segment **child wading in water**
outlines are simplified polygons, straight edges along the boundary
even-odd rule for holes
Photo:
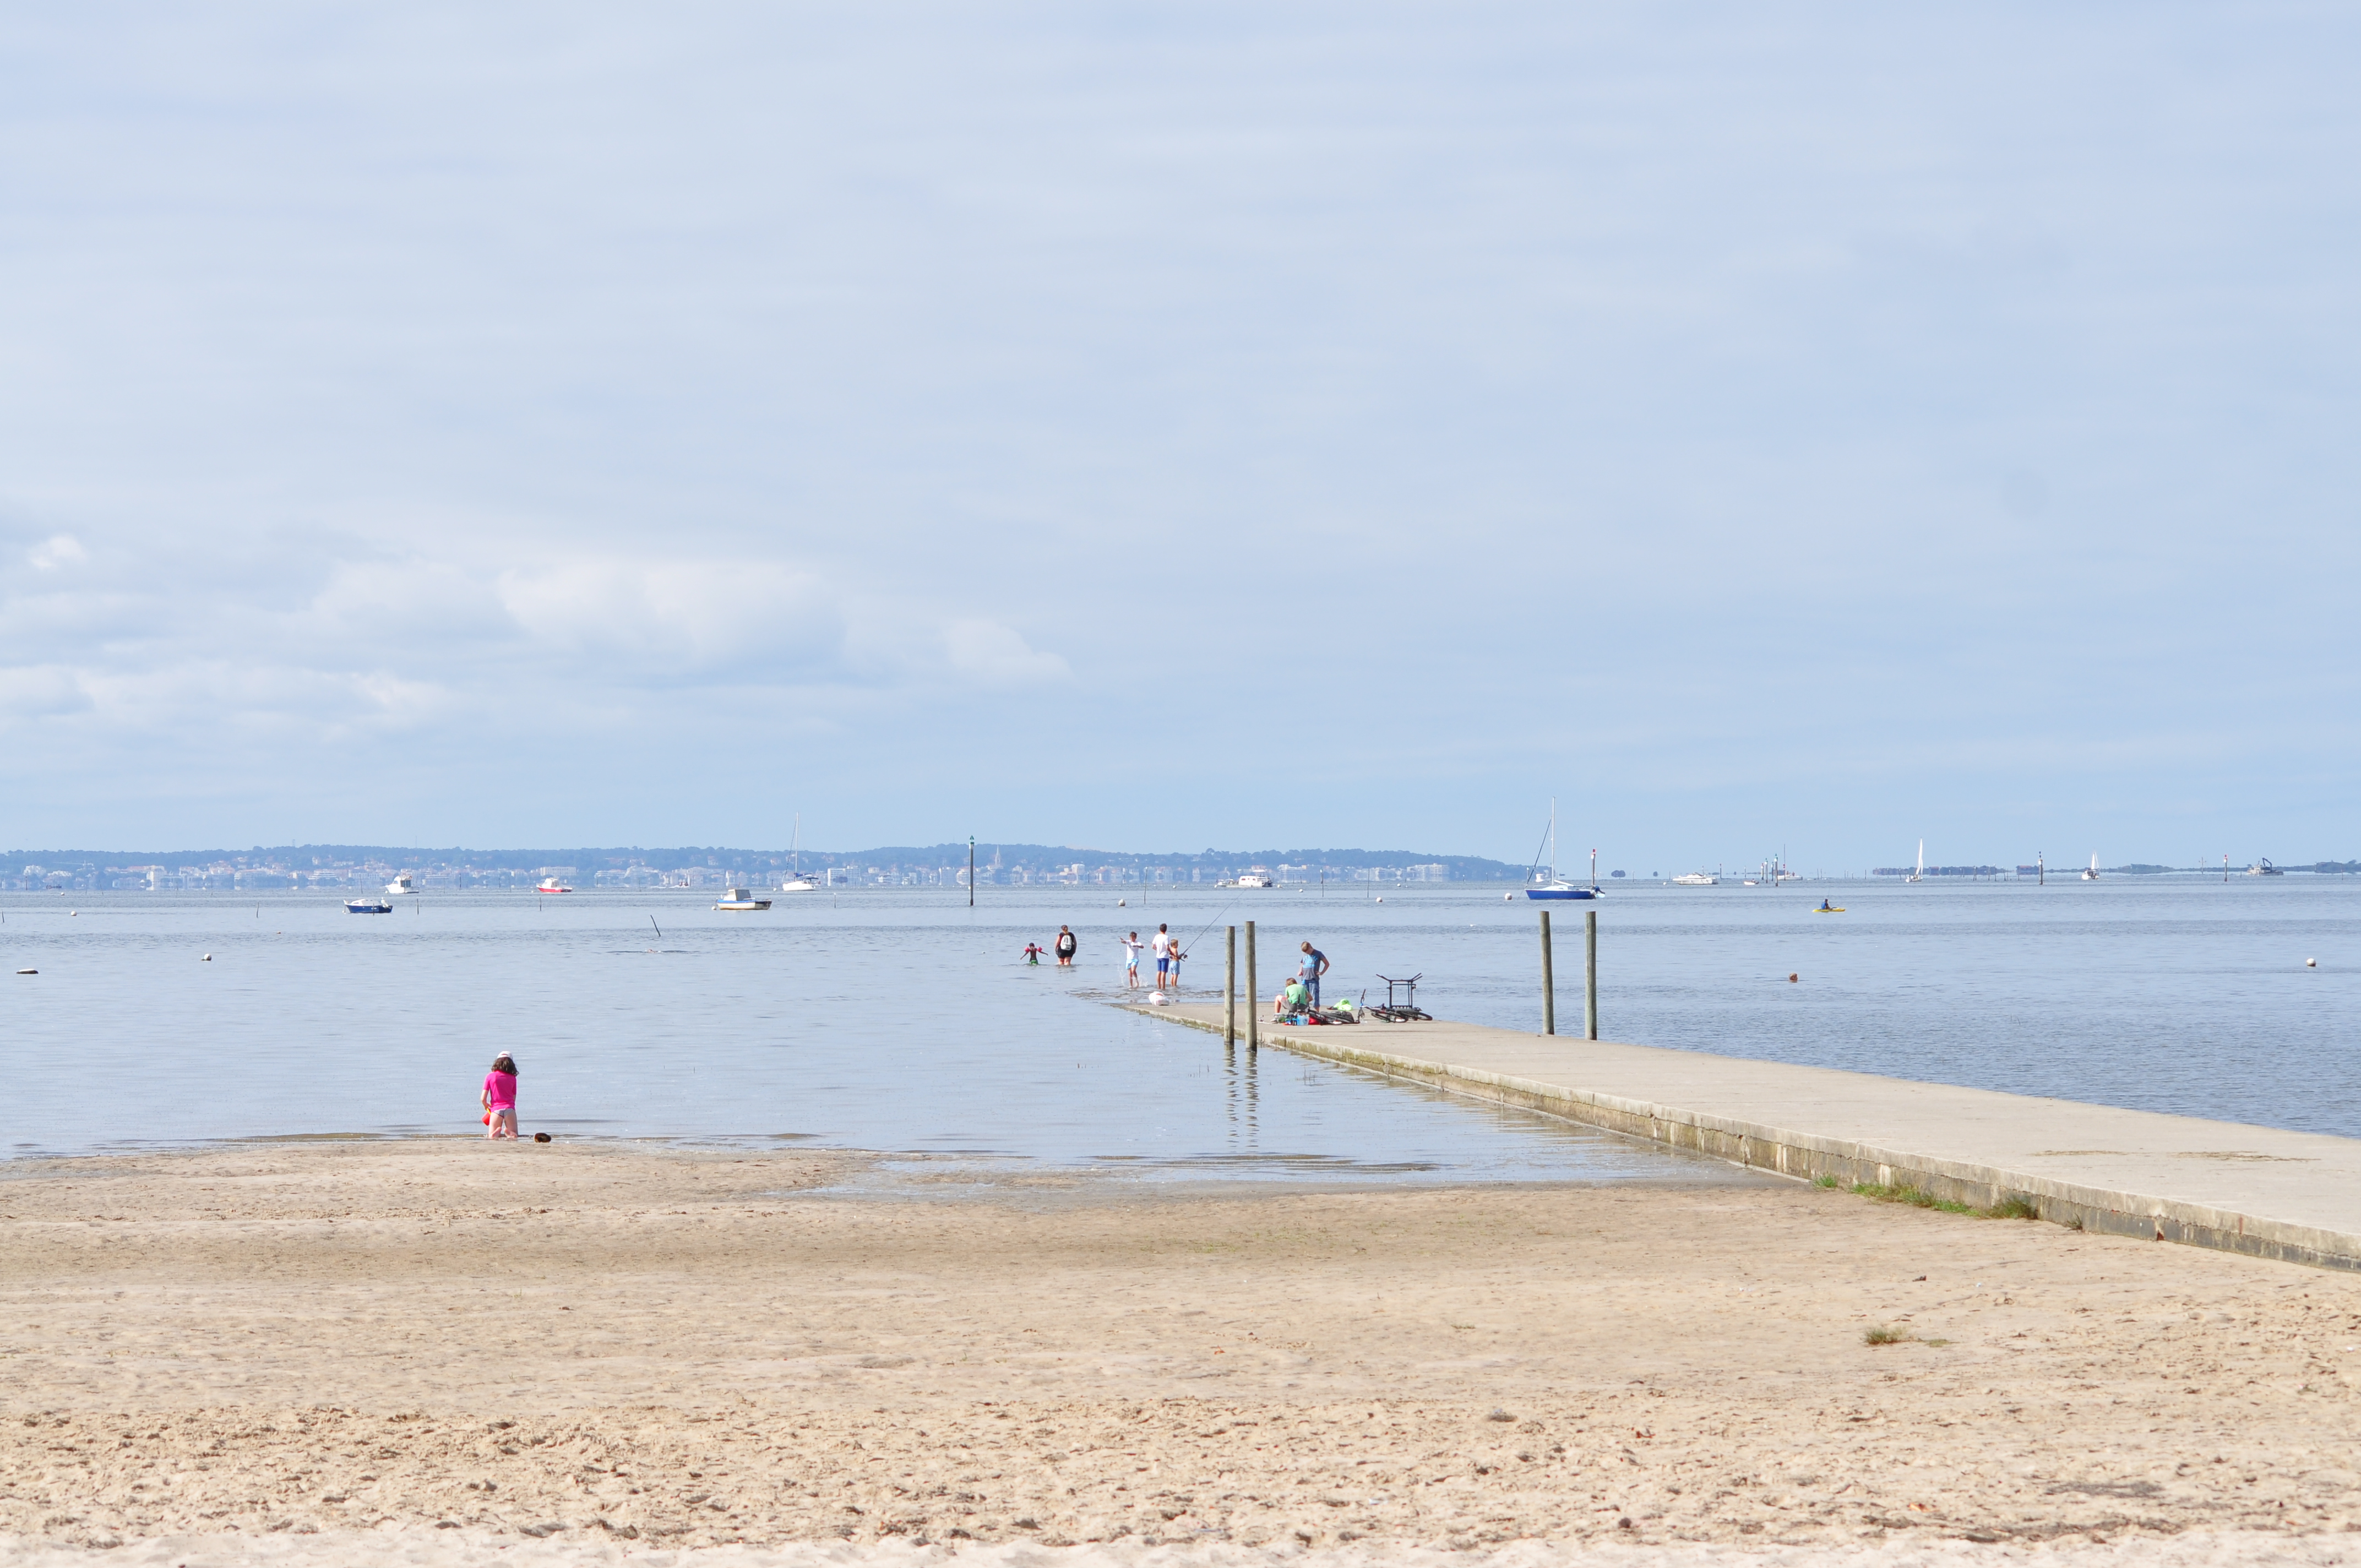
[[[516,1106],[517,1067],[511,1056],[503,1052],[497,1057],[484,1082],[481,1097],[490,1139],[519,1137]]]

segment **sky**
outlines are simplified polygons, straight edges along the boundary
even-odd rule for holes
[[[1671,871],[1784,851],[1800,869],[2025,861],[2301,861],[2360,855],[2354,648],[2361,99],[2349,90],[2361,16],[2334,5],[246,5],[178,11],[96,1],[0,20],[0,839],[24,846],[316,842],[785,845],[1003,839],[1142,850],[1284,843],[1529,857],[1554,799],[1565,860]]]

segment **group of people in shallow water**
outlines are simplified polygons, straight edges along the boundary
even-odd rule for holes
[[[1180,989],[1181,963],[1188,956],[1167,925],[1159,925],[1154,936],[1144,945],[1136,930],[1127,933],[1121,943],[1124,949],[1126,989],[1141,985],[1140,967],[1143,951],[1151,953],[1155,960],[1155,987],[1159,992]],[[1332,967],[1326,956],[1307,940],[1301,943],[1298,972],[1273,1000],[1274,1014],[1282,1016],[1320,1008],[1321,978]],[[1069,926],[1062,925],[1049,949],[1029,940],[1023,952],[1028,965],[1038,965],[1041,956],[1053,953],[1057,967],[1072,968],[1080,942]]]

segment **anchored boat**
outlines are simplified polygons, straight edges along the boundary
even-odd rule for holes
[[[818,884],[813,883],[799,872],[799,845],[800,817],[798,813],[795,817],[794,829],[791,838],[791,869],[789,878],[779,886],[779,892],[796,893],[818,891]]]
[[[345,906],[348,913],[358,915],[389,915],[393,912],[393,905],[383,897],[369,895],[346,901]]]
[[[768,910],[772,905],[772,899],[756,899],[752,894],[752,890],[747,888],[730,888],[725,899],[717,902],[713,907],[717,910],[748,912]]]
[[[574,887],[560,883],[555,875],[544,878],[536,889],[537,894],[569,894],[575,891]]]
[[[394,895],[416,894],[420,890],[415,886],[411,873],[401,872],[397,875],[393,881],[385,885],[385,893]]]
[[[1542,857],[1538,853],[1533,870],[1529,872],[1526,897],[1535,900],[1590,900],[1601,896],[1596,879],[1596,850],[1591,850],[1592,882],[1589,887],[1578,887],[1565,882],[1557,875],[1554,861],[1554,803],[1552,799],[1549,825],[1545,839],[1546,852],[1550,869],[1547,882],[1539,881],[1538,871]]]

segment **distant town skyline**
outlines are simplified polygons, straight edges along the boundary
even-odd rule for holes
[[[241,851],[10,851],[0,864],[0,891],[168,891],[368,887],[399,872],[417,872],[422,888],[533,889],[546,878],[577,878],[585,887],[698,889],[774,882],[799,872],[831,887],[962,887],[968,879],[964,842],[925,846],[886,846],[850,851],[768,850],[710,846],[500,850],[382,846],[282,846]],[[976,862],[978,886],[1218,886],[1246,872],[1270,874],[1281,883],[1381,883],[1400,885],[1522,882],[1533,869],[1478,857],[1354,849],[1124,852],[1079,847],[978,842]],[[1835,869],[1709,861],[1671,870],[1601,866],[1602,881],[1654,880],[1695,869],[1720,872],[1735,883],[1756,872],[1799,878],[1899,878],[1922,870],[1917,865]],[[2273,866],[2268,860],[2238,867],[2133,862],[2101,868],[2109,876],[2247,872],[2361,875],[2361,860]],[[1932,879],[2023,880],[2041,873],[2036,864],[1927,864],[1922,873]],[[2081,862],[2048,865],[2051,875],[2072,878]]]

